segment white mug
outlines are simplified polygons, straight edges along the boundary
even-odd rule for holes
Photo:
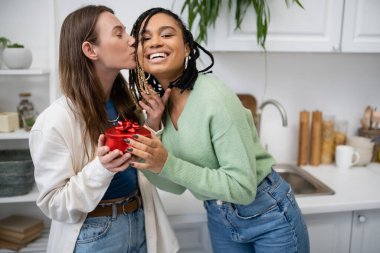
[[[344,169],[349,168],[358,163],[360,156],[358,152],[354,151],[354,149],[352,146],[344,145],[339,145],[337,146],[336,147],[335,157],[336,167]]]

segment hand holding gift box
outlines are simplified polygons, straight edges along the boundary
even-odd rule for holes
[[[146,137],[151,137],[151,135],[150,131],[132,120],[127,120],[123,121],[118,121],[118,125],[117,125],[106,130],[105,135],[106,139],[106,143],[105,144],[109,147],[111,151],[117,149],[123,152],[125,152],[129,145],[130,144],[126,143],[125,139],[132,138],[134,134],[139,134]]]

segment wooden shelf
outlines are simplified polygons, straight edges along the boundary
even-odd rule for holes
[[[5,133],[0,133],[0,140],[6,140],[19,139],[23,139],[27,140],[29,137],[29,132],[26,131],[22,129],[20,129],[13,132]]]
[[[37,199],[38,195],[38,191],[36,185],[34,185],[32,191],[25,195],[16,196],[10,197],[0,197],[0,204],[5,203],[14,203],[31,202],[35,202]]]
[[[3,75],[40,75],[46,75],[50,72],[48,70],[44,69],[0,69],[0,76]]]

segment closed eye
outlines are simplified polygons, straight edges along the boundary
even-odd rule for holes
[[[173,34],[163,34],[162,37],[165,38],[170,38],[174,36]]]
[[[118,37],[121,38],[122,38],[125,32],[125,27],[123,26],[117,25],[119,26],[115,26],[113,29],[113,34]]]
[[[141,36],[140,40],[142,41],[146,41],[150,39],[151,39],[151,37],[146,35],[142,36]]]

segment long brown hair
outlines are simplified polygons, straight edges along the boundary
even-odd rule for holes
[[[92,43],[96,43],[98,39],[98,35],[95,28],[99,15],[104,12],[109,12],[114,14],[113,10],[105,6],[88,5],[73,12],[67,16],[62,25],[60,37],[59,54],[59,73],[62,93],[73,103],[74,107],[71,107],[76,117],[82,120],[85,125],[83,136],[83,141],[86,153],[88,158],[94,156],[95,149],[99,135],[104,132],[107,126],[107,114],[105,108],[106,97],[103,90],[100,80],[96,72],[92,61],[86,57],[82,51],[82,43],[86,41]],[[121,118],[125,118],[137,120],[135,104],[133,102],[127,88],[127,83],[120,72],[115,79],[111,93],[116,109]],[[88,135],[90,139],[92,148],[92,154],[88,154],[88,148],[85,141]]]

